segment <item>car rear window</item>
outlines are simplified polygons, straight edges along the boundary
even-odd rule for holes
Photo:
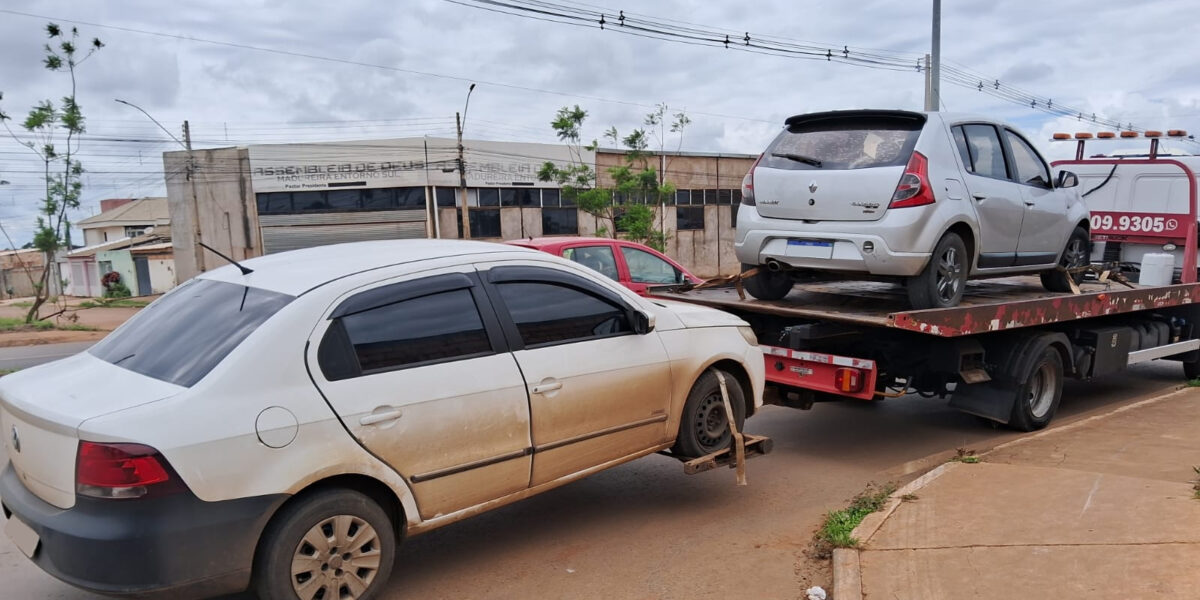
[[[763,164],[769,168],[807,170],[842,170],[905,165],[911,156],[924,123],[920,118],[905,116],[848,116],[797,120],[791,123],[770,145],[763,159]]]
[[[209,280],[192,280],[139,312],[124,325],[88,350],[92,355],[118,366],[151,377],[189,388],[202,378],[259,326],[295,298],[279,293],[231,283]]]

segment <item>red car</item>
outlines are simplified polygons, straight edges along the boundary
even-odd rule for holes
[[[538,250],[563,257],[586,266],[607,276],[640,295],[645,295],[648,286],[691,282],[700,284],[703,280],[693,275],[673,260],[653,249],[642,244],[618,239],[587,237],[544,237],[508,241],[509,244]]]

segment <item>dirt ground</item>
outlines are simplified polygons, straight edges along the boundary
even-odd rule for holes
[[[114,307],[80,308],[79,303],[92,299],[84,298],[67,298],[67,311],[51,319],[55,322],[64,325],[76,324],[94,328],[94,331],[60,330],[40,330],[0,332],[0,347],[9,347],[99,340],[138,312],[141,308]],[[13,299],[0,302],[0,318],[24,318],[29,307],[19,305],[29,299]],[[41,311],[42,315],[59,310],[46,304]]]

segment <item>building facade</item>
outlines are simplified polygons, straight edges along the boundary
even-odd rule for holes
[[[557,184],[538,181],[537,173],[544,163],[589,165],[598,171],[600,186],[611,186],[606,169],[624,163],[627,155],[619,151],[577,152],[563,145],[464,141],[465,193],[461,186],[456,140],[436,138],[269,145],[164,153],[169,207],[178,281],[226,262],[200,245],[199,241],[236,260],[299,248],[350,241],[422,237],[471,238],[492,241],[556,235],[592,235],[604,225],[563,197]],[[657,224],[667,234],[667,252],[699,276],[735,273],[739,268],[732,250],[733,227],[740,202],[740,185],[755,156],[676,153],[648,158],[678,190],[671,202],[653,207]],[[618,204],[642,199],[614,198]]]

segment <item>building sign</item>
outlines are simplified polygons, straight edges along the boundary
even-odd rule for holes
[[[383,188],[433,185],[451,187],[459,186],[459,178],[456,140],[441,138],[407,138],[407,139],[299,144],[258,145],[249,147],[251,177],[254,193],[349,188]],[[536,175],[547,160],[565,167],[573,157],[567,147],[558,145],[475,141],[467,140],[464,144],[467,181],[469,186],[490,187],[526,186],[555,187],[552,183],[538,182]],[[587,164],[595,166],[594,153],[584,151],[581,159]]]

